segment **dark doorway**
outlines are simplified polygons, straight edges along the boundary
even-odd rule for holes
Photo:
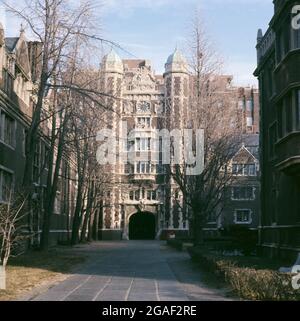
[[[155,238],[155,218],[154,214],[146,212],[140,212],[142,213],[137,213],[133,215],[130,217],[129,226],[129,239],[132,240],[154,240]]]

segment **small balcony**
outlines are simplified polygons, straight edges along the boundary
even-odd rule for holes
[[[276,166],[279,170],[284,172],[285,174],[293,176],[300,176],[300,131],[296,131],[289,134],[285,137],[280,140],[276,144],[276,152],[278,159]]]

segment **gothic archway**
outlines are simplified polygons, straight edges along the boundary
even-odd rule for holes
[[[156,223],[155,216],[153,213],[147,212],[139,212],[132,215],[131,216],[129,220],[129,240],[154,240],[156,235]]]

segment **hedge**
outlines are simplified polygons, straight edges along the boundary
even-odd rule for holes
[[[184,250],[183,249],[183,242],[182,240],[174,239],[169,239],[168,241],[167,239],[167,244],[172,247],[180,251]]]
[[[269,269],[259,269],[251,267],[238,266],[238,258],[228,257],[222,256],[207,250],[193,247],[188,249],[188,251],[192,258],[201,264],[206,269],[214,273],[229,285],[234,292],[236,294],[241,298],[248,300],[278,300],[300,300],[300,290],[294,290],[292,287],[292,274],[280,273],[275,270]]]

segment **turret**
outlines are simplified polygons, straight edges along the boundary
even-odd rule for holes
[[[257,43],[260,43],[263,37],[263,34],[262,29],[258,29],[257,38]]]
[[[178,51],[177,47],[173,54],[170,55],[165,65],[165,72],[167,73],[171,72],[176,73],[187,73],[187,62],[186,60],[179,50]]]
[[[180,129],[185,128],[188,115],[187,111],[188,107],[188,100],[189,78],[187,61],[177,48],[176,49],[173,54],[169,56],[165,65],[165,75],[164,73],[165,85],[166,111],[168,115],[168,122],[167,127],[170,129]]]
[[[102,63],[102,70],[107,73],[116,73],[123,74],[124,70],[123,63],[121,59],[116,52],[112,49],[111,52],[104,57]]]

